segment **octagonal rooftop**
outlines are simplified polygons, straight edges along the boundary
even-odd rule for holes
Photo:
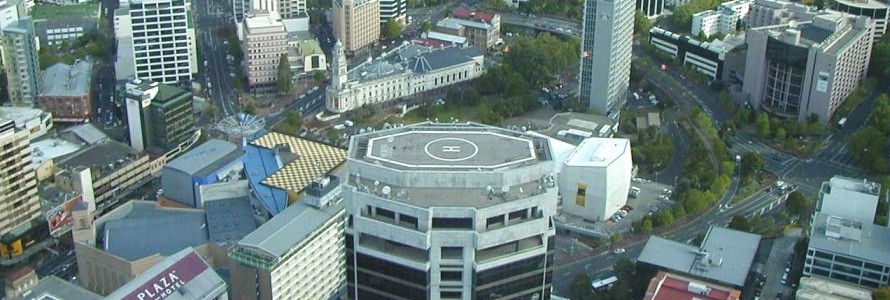
[[[413,125],[356,136],[350,146],[350,157],[397,169],[412,170],[491,170],[537,162],[539,160],[550,160],[548,141],[542,138],[497,127],[474,123],[456,124],[446,124],[426,122]]]

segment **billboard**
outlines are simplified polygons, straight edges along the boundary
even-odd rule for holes
[[[171,266],[155,275],[125,296],[120,299],[125,300],[159,300],[164,299],[174,294],[183,286],[209,268],[208,266],[196,252],[192,251]]]
[[[71,226],[73,217],[71,212],[76,204],[82,201],[82,196],[78,195],[78,196],[73,197],[59,205],[48,211],[45,216],[48,223],[50,234],[54,235],[63,230],[67,229]]]

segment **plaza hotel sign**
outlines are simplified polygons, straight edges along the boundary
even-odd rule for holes
[[[160,300],[165,299],[175,293],[183,286],[209,268],[196,252],[191,252],[173,265],[159,273],[146,282],[142,284],[121,299],[126,300]]]

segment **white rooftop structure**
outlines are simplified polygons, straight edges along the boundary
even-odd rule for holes
[[[463,45],[467,43],[467,38],[459,36],[442,33],[431,31],[427,33],[427,38],[459,45]]]
[[[558,162],[562,165],[558,175],[560,193],[562,197],[562,206],[563,212],[592,221],[600,221],[608,219],[626,204],[631,180],[633,167],[630,143],[628,139],[594,137],[585,139],[563,160]]]
[[[32,152],[32,159],[31,164],[35,169],[46,161],[58,158],[75,152],[82,148],[81,146],[63,139],[51,138],[53,139],[44,139],[30,143],[30,147]]]
[[[602,167],[607,166],[618,159],[623,155],[628,154],[625,152],[630,150],[629,146],[630,141],[626,139],[598,138],[588,138],[583,141],[573,152],[566,162],[566,165],[579,166],[589,166]]]
[[[820,188],[821,199],[817,209],[819,212],[865,223],[872,223],[874,219],[879,198],[880,184],[874,182],[870,182],[865,179],[857,179],[840,176],[834,176],[827,182],[823,182],[821,189]]]
[[[17,128],[21,130],[26,130],[30,132],[30,139],[34,139],[43,135],[53,128],[52,114],[43,110],[37,108],[21,107],[0,107],[0,117],[12,120]]]

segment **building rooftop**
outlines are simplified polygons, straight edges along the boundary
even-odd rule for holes
[[[885,265],[890,265],[890,228],[873,224],[844,219],[823,213],[816,213],[814,218],[808,247],[822,251],[842,254]]]
[[[484,21],[473,18],[474,19],[468,19],[453,17],[447,17],[435,23],[437,27],[442,27],[457,30],[463,27],[469,27],[487,30],[494,26],[488,22],[490,21]]]
[[[150,299],[180,300],[203,299],[212,299],[226,291],[227,287],[225,280],[211,268],[203,258],[191,247],[187,247],[171,255],[134,278],[109,295],[106,299],[147,299],[145,291],[155,291],[159,284],[163,287],[172,289],[166,296]],[[168,281],[170,276],[175,274],[178,279],[178,283],[171,283],[172,287],[165,286],[164,283]]]
[[[292,248],[302,242],[311,234],[320,228],[345,207],[340,203],[319,209],[302,202],[298,202],[288,207],[238,242],[238,246],[262,252],[273,257],[276,262]]]
[[[841,282],[819,277],[800,277],[799,287],[796,293],[796,299],[803,300],[872,300],[872,295],[871,290]]]
[[[237,146],[227,141],[216,139],[212,139],[179,156],[165,165],[165,169],[169,169],[176,170],[189,175],[203,178],[209,175],[234,161],[238,160],[244,155],[244,151],[240,150]]]
[[[105,219],[97,222],[102,236],[101,249],[112,255],[131,261],[138,260],[156,254],[163,256],[169,256],[185,248],[198,246],[207,243],[208,237],[205,220],[205,215],[203,210],[160,207],[156,202],[132,200],[125,203],[100,219]]]
[[[218,243],[233,243],[242,239],[256,229],[256,224],[250,202],[248,197],[241,197],[226,199],[212,200],[204,202],[204,209],[206,213],[207,227],[210,241]]]
[[[452,16],[458,18],[469,19],[473,19],[481,21],[490,23],[495,16],[495,14],[491,13],[478,11],[474,11],[469,8],[463,6],[459,6],[452,10]]]
[[[624,155],[629,155],[630,147],[630,142],[628,139],[612,138],[598,138],[590,137],[581,142],[569,157],[566,162],[567,165],[578,166],[605,167]]]
[[[22,298],[24,300],[95,300],[106,299],[101,296],[92,292],[73,283],[54,276],[48,276],[39,279],[39,283],[27,295]]]
[[[834,2],[840,3],[849,6],[868,9],[886,9],[890,8],[890,4],[889,6],[888,3],[876,0],[835,0]]]
[[[715,226],[711,226],[702,243],[701,247],[697,247],[655,236],[650,237],[639,257],[639,261],[684,274],[735,286],[743,286],[760,243],[760,236],[748,233]]]
[[[408,43],[393,49],[376,59],[371,59],[355,66],[348,71],[348,77],[350,81],[371,81],[398,75],[402,75],[409,72],[418,73],[425,73],[458,65],[482,58],[482,54],[476,47],[449,47],[438,49],[426,47],[421,47]]]
[[[173,85],[165,84],[158,84],[158,91],[156,97],[153,99],[152,104],[160,104],[161,106],[165,106],[169,104],[172,100],[175,100],[186,95],[191,94],[189,91],[180,88]]]
[[[69,127],[61,131],[60,135],[65,138],[71,141],[78,141],[81,143],[88,145],[92,145],[107,140],[109,137],[101,130],[91,123],[86,123]]]
[[[346,155],[346,150],[330,145],[310,140],[274,132],[269,132],[252,141],[252,145],[275,150],[289,161],[287,164],[282,163],[280,169],[261,182],[261,183],[295,193],[300,193],[314,180],[329,172],[344,162]]]
[[[89,95],[91,86],[92,71],[93,65],[92,61],[85,59],[77,59],[73,65],[69,65],[64,63],[57,63],[42,71],[39,76],[39,87],[38,96],[61,97],[79,97]]]
[[[659,271],[650,281],[649,287],[643,300],[736,300],[740,299],[741,291],[727,287],[693,279],[662,271]]]
[[[104,173],[110,173],[119,168],[124,164],[128,164],[134,160],[144,155],[136,150],[114,140],[108,140],[89,146],[81,150],[75,154],[55,164],[61,169],[71,170],[78,167],[88,167],[93,169],[93,178],[101,178]]]
[[[431,31],[427,33],[427,38],[446,42],[459,45],[463,45],[467,42],[467,38],[465,37],[454,35],[448,34]]]
[[[56,159],[70,154],[76,152],[81,149],[80,145],[61,139],[51,138],[53,139],[45,139],[38,141],[31,142],[30,147],[32,151],[32,165],[39,165],[51,159]]]
[[[280,27],[280,29],[284,30],[284,23],[282,23],[281,17],[277,13],[273,12],[262,12],[260,13],[255,13],[249,14],[244,18],[244,22],[248,30],[253,29],[265,28],[272,27]]]
[[[765,30],[771,37],[784,43],[801,47],[815,47],[830,54],[849,47],[849,42],[870,31],[867,27],[869,23],[864,17],[859,17],[828,10],[813,16],[808,20],[796,21],[790,21],[783,24],[754,28],[754,30]]]
[[[287,191],[282,189],[264,184],[263,181],[279,170],[283,165],[273,149],[264,148],[250,144],[246,144],[241,148],[247,153],[244,157],[244,162],[245,172],[254,195],[260,200],[264,207],[270,214],[275,215],[279,213],[287,207],[288,203],[288,198]]]
[[[100,13],[99,10],[100,3],[90,2],[88,3],[69,5],[58,5],[38,3],[38,4],[31,8],[31,14],[35,20],[52,19],[57,17],[70,16],[97,18]]]
[[[847,219],[870,223],[874,220],[877,209],[881,187],[877,182],[870,182],[865,179],[856,179],[840,176],[834,176],[827,182],[823,182],[820,191],[821,197],[817,207],[817,211],[828,214]]]
[[[36,108],[24,107],[18,107],[4,106],[0,108],[0,115],[4,118],[13,120],[17,127],[24,128],[25,124],[33,120],[39,120],[50,114],[45,111],[41,109]]]

